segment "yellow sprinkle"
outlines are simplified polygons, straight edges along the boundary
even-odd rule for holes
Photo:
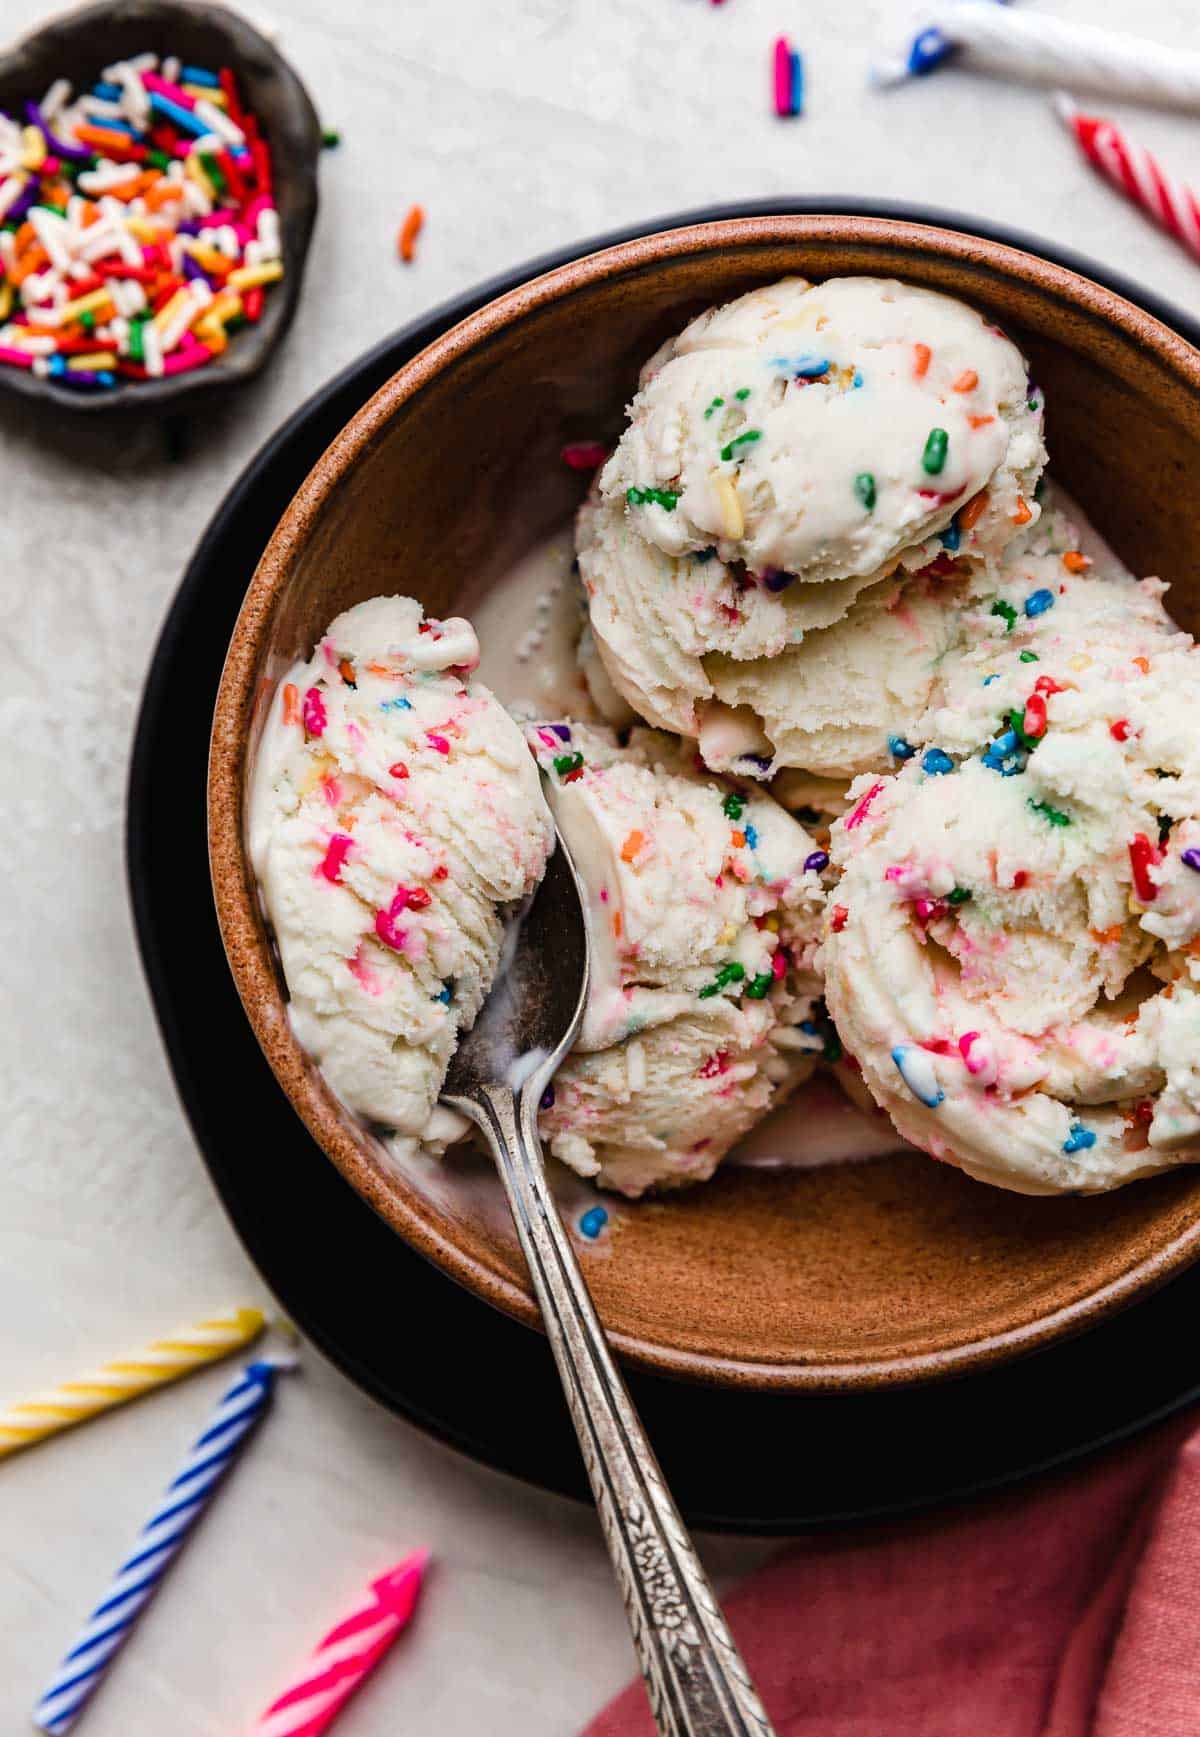
[[[111,302],[111,293],[106,287],[96,290],[62,306],[58,311],[59,323],[66,324],[75,320],[83,313],[97,310]]]
[[[131,215],[124,220],[126,230],[139,242],[149,246],[171,238],[171,230],[161,225],[141,216]]]
[[[1135,896],[1131,891],[1127,897],[1127,908],[1130,913],[1136,915],[1142,914],[1146,908]]]
[[[211,106],[224,110],[228,108],[225,92],[212,87],[184,84],[179,87],[195,99],[206,100]]]
[[[25,126],[21,132],[22,144],[21,163],[24,168],[31,170],[38,170],[44,162],[47,154],[46,142],[40,130],[34,126]]]
[[[1092,665],[1093,660],[1085,654],[1077,654],[1068,661],[1068,667],[1074,671],[1079,672],[1088,668]]]
[[[228,286],[239,291],[277,281],[284,276],[284,268],[280,260],[266,262],[257,266],[239,268],[231,272],[227,280]]]
[[[192,151],[184,160],[185,173],[191,177],[211,201],[216,205],[217,197],[215,186],[205,171],[197,155]]]
[[[73,354],[66,358],[68,370],[85,372],[110,371],[117,367],[118,359],[117,354],[104,352]]]
[[[130,1358],[106,1364],[88,1379],[66,1382],[52,1390],[0,1413],[0,1458],[190,1373],[245,1347],[262,1332],[265,1316],[258,1308],[240,1308],[224,1316],[203,1320],[162,1340],[155,1341]]]
[[[718,944],[725,947],[735,939],[737,932],[736,924],[726,923],[723,928],[718,937]]]
[[[179,289],[154,317],[153,323],[160,335],[177,316],[185,304],[191,302],[191,297],[187,289]]]
[[[733,479],[723,472],[712,472],[710,480],[721,513],[723,535],[730,539],[739,539],[744,533],[744,516],[740,500]]]
[[[219,318],[214,316],[211,307],[203,311],[205,317],[198,318],[193,325],[192,330],[206,345],[216,353],[221,353],[227,346],[228,341],[224,327]]]
[[[780,921],[777,913],[770,913],[765,918],[763,922],[763,927],[767,930],[774,933],[778,933],[780,928]]]
[[[0,320],[7,319],[12,310],[13,302],[13,292],[11,284],[6,281],[0,284]]]

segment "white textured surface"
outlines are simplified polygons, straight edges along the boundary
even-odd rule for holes
[[[524,258],[608,227],[716,200],[777,194],[838,194],[932,203],[1027,228],[1104,259],[1194,312],[1200,305],[1200,271],[1088,173],[1050,116],[1045,96],[952,72],[886,97],[865,92],[866,61],[904,32],[904,8],[875,0],[811,9],[764,0],[609,0],[460,1],[452,13],[434,0],[327,7],[314,0],[275,0],[284,43],[344,147],[326,156],[309,288],[293,333],[266,380],[198,433],[186,465],[168,462],[154,438],[52,430],[3,405],[3,639],[0,717],[10,749],[0,760],[4,1091],[0,1121],[0,1395],[14,1398],[217,1304],[254,1298],[260,1290],[218,1208],[173,1095],[136,963],[123,883],[121,837],[126,750],[145,664],[187,554],[227,485],[279,420],[357,351],[445,297]],[[90,1737],[220,1737],[244,1729],[367,1576],[421,1541],[440,1558],[416,1632],[343,1722],[348,1737],[414,1732],[554,1737],[571,1732],[632,1667],[622,1616],[589,1515],[470,1465],[384,1414],[311,1354],[86,1717]],[[0,1730],[20,1731],[38,1689],[227,1375],[222,1370],[0,1465]],[[1198,45],[1193,0],[1144,0],[1134,21],[1120,0],[1043,0],[1043,10]],[[810,113],[786,126],[768,114],[768,46],[783,27],[807,55]],[[1181,177],[1200,185],[1200,132],[1177,118],[1120,111]],[[394,231],[413,199],[429,213],[416,267],[393,260]],[[740,1572],[764,1547],[725,1541],[705,1548],[718,1574]],[[6,0],[4,27],[35,22],[38,0]]]

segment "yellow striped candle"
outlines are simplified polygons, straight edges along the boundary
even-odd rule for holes
[[[0,1458],[99,1414],[190,1374],[236,1352],[257,1338],[266,1323],[261,1309],[239,1308],[230,1313],[196,1322],[128,1357],[108,1364],[83,1379],[68,1382],[0,1412]]]

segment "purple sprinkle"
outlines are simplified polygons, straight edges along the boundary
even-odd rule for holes
[[[747,761],[765,770],[770,768],[773,763],[773,756],[765,756],[754,753],[748,753],[739,757],[743,761]]]
[[[774,567],[765,569],[762,575],[763,582],[767,590],[773,593],[779,593],[795,582],[796,575]]]
[[[182,269],[185,279],[192,280],[201,279],[205,282],[211,284],[207,274],[194,258],[188,254],[183,254]]]
[[[551,729],[562,741],[567,742],[572,739],[572,733],[570,727],[562,724],[551,724]]]
[[[201,224],[196,219],[186,219],[175,224],[176,233],[199,237],[201,230]]]
[[[1196,872],[1200,872],[1200,849],[1194,848],[1187,848],[1181,854],[1181,860],[1186,866]]]
[[[553,1085],[551,1084],[546,1087],[539,1100],[539,1109],[546,1110],[552,1108],[555,1102],[555,1093]]]
[[[809,855],[806,859],[803,866],[806,871],[822,872],[828,866],[829,860],[828,853],[818,850]]]
[[[8,209],[5,218],[6,222],[13,223],[22,221],[38,198],[39,188],[38,178],[33,178]]]
[[[90,149],[71,145],[58,138],[51,132],[37,103],[28,100],[23,107],[29,122],[41,132],[51,153],[65,161],[84,163],[90,161],[94,153]],[[7,217],[11,218],[12,212],[11,207]]]

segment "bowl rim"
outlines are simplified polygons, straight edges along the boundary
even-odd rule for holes
[[[61,408],[71,414],[121,419],[138,412],[161,417],[201,408],[224,392],[255,379],[274,357],[298,310],[319,202],[318,167],[323,142],[319,119],[307,87],[285,55],[248,17],[214,0],[82,0],[33,25],[0,48],[0,80],[27,73],[45,41],[101,32],[116,22],[186,18],[212,30],[226,42],[225,54],[236,73],[256,61],[279,83],[288,109],[283,152],[275,151],[277,184],[286,177],[296,204],[284,226],[283,245],[287,271],[266,301],[256,329],[258,344],[236,344],[203,368],[175,376],[143,381],[123,379],[110,392],[76,392],[22,368],[0,367],[0,392],[28,403]],[[103,63],[104,51],[97,47],[97,66]]]
[[[245,851],[242,820],[247,731],[261,647],[294,562],[316,523],[363,448],[371,444],[399,410],[467,352],[558,299],[571,296],[604,279],[713,249],[737,252],[775,243],[888,243],[1035,285],[1100,323],[1116,326],[1195,392],[1200,392],[1200,351],[1165,323],[1175,312],[1147,293],[1155,313],[1132,298],[1142,292],[1130,283],[1126,296],[1086,275],[1086,261],[1062,264],[993,234],[862,212],[774,213],[768,208],[623,237],[542,269],[466,314],[391,376],[341,429],[310,471],[269,540],[246,592],[226,657],[214,712],[208,771],[209,857],[220,933],[243,1007],[276,1078],[317,1143],[364,1200],[418,1251],[476,1295],[530,1326],[542,1326],[533,1294],[462,1249],[413,1190],[386,1188],[347,1129],[327,1115],[326,1100],[289,1029]],[[779,1392],[832,1393],[906,1385],[958,1375],[1025,1353],[1093,1324],[1164,1281],[1200,1256],[1200,1221],[1084,1296],[1032,1319],[957,1345],[897,1356],[811,1363],[765,1361],[692,1351],[610,1328],[615,1351],[636,1367],[705,1383]]]

